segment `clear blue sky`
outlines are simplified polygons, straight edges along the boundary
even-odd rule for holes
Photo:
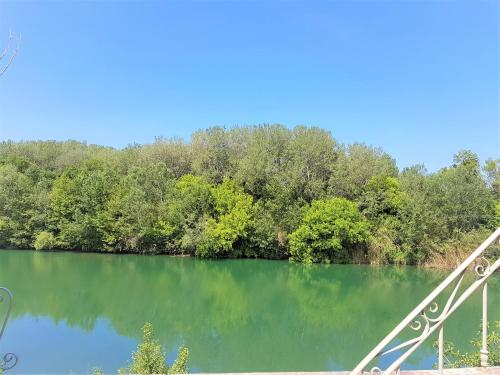
[[[495,1],[434,1],[268,2],[100,2],[0,2],[0,35],[7,36],[9,28],[22,32],[23,40],[18,58],[0,81],[0,139],[74,139],[119,147],[135,142],[148,143],[156,136],[177,136],[187,139],[194,130],[215,125],[228,126],[267,123],[314,125],[331,130],[334,137],[343,143],[362,142],[381,147],[396,158],[400,167],[422,162],[431,171],[450,164],[454,153],[463,147],[477,152],[483,159],[500,155],[499,96],[499,3]]]

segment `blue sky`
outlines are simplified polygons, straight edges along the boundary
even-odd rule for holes
[[[454,153],[467,147],[484,159],[500,155],[499,94],[499,3],[495,1],[414,1],[361,1],[339,2],[334,1],[168,2],[5,2],[0,3],[0,35],[7,36],[9,29],[22,32],[21,50],[14,64],[0,80],[0,139],[74,139],[119,147],[135,142],[148,143],[158,136],[187,138],[195,130],[215,125],[228,126],[267,123],[281,123],[287,126],[302,124],[329,129],[337,140],[344,143],[361,142],[381,147],[396,158],[400,167],[422,162],[431,171],[450,164]]]

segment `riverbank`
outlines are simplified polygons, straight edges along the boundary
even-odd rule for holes
[[[414,264],[414,266],[432,269],[454,269],[466,259],[490,234],[488,230],[484,230],[474,232],[452,239],[445,241],[439,246],[434,246],[432,253],[425,262]],[[197,259],[206,259],[195,254],[184,253],[180,248],[178,251],[166,250],[144,251],[140,252],[136,250],[128,249],[119,251],[115,250],[104,250],[56,249],[49,249],[37,250],[32,248],[30,249],[15,249],[22,251],[64,252],[81,253],[124,255],[157,256],[190,257]],[[346,259],[342,262],[326,262],[336,264],[350,264],[354,265],[358,264],[373,265],[404,265],[404,263],[391,263],[378,255],[370,254],[370,246],[364,250],[357,248],[350,260]],[[260,257],[255,254],[249,255],[243,251],[238,255],[210,258],[215,260],[232,259],[258,259],[281,260],[289,260],[289,254],[285,253],[282,258],[276,258]],[[490,246],[485,255],[494,259],[500,257],[500,244],[495,244]]]
[[[133,251],[112,251],[92,250],[62,249],[51,249],[37,250],[33,248],[29,249],[0,248],[0,251],[20,251],[42,253],[64,253],[87,254],[95,254],[119,256],[125,255],[129,256],[148,257],[160,257],[189,258],[202,261],[204,261],[208,259],[191,254],[182,254],[141,252]],[[455,268],[456,258],[448,264],[441,262],[417,265],[392,264],[375,262],[371,263],[364,257],[357,257],[355,262],[337,263],[324,263],[322,264],[337,265],[354,265],[377,266],[391,265],[398,267],[412,267],[434,269],[446,269]],[[226,258],[211,258],[208,260],[216,261],[220,261],[240,259],[249,259],[275,261],[288,261],[294,263],[298,263],[289,260],[288,258],[283,258],[279,259],[275,258],[269,258],[247,257],[243,256],[238,258],[224,257]],[[359,261],[365,258],[367,261]]]

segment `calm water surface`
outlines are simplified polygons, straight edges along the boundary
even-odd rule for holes
[[[245,260],[208,261],[186,258],[70,253],[40,253],[29,251],[0,250],[0,285],[8,286],[14,294],[15,302],[12,315],[0,346],[0,353],[11,351],[18,354],[19,360],[14,373],[89,373],[96,365],[111,373],[126,365],[140,338],[142,325],[150,320],[171,361],[181,344],[188,346],[191,354],[190,367],[192,372],[293,371],[313,371],[350,369],[428,293],[445,277],[446,273],[407,267],[383,267],[340,265],[320,265],[308,267],[283,261]],[[446,325],[446,336],[465,348],[480,326],[480,296],[477,292],[473,299],[463,305]],[[431,368],[435,360],[435,350],[430,343],[416,352],[405,368]],[[490,317],[500,321],[500,279],[497,275],[490,283]]]

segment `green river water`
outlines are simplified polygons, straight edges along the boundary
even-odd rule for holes
[[[442,280],[448,273],[409,267],[381,267],[353,265],[317,265],[309,267],[284,261],[244,260],[210,261],[177,257],[44,252],[0,250],[0,285],[10,288],[14,295],[13,310],[0,346],[0,354],[13,351],[20,359],[13,373],[89,373],[95,365],[111,373],[126,365],[141,336],[141,328],[147,320],[153,323],[157,336],[166,349],[169,362],[173,359],[180,345],[185,344],[190,350],[190,372],[317,371],[350,369]],[[481,316],[480,293],[476,293],[473,298],[465,303],[446,324],[446,337],[465,349],[469,348],[468,342],[478,331]],[[430,342],[417,351],[406,364],[405,368],[431,368],[435,360],[435,350]],[[489,308],[491,320],[500,320],[500,276],[494,276],[490,282]]]

